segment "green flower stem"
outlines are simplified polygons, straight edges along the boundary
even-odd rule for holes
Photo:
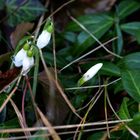
[[[36,75],[38,75],[39,63],[39,51],[37,47],[34,47],[35,53],[35,65],[34,70],[33,83],[33,88],[32,86],[33,90],[33,95],[35,98],[36,94],[37,84],[37,80],[38,76]]]

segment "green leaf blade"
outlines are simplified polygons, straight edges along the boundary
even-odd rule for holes
[[[122,19],[128,16],[140,8],[140,3],[134,0],[130,2],[131,1],[125,0],[121,2],[118,7],[118,11],[119,11],[118,15],[120,19]]]
[[[103,13],[101,14],[97,14],[90,16],[92,15],[83,16],[79,18],[78,19],[79,22],[87,28],[90,33],[91,33],[98,39],[100,39],[109,29],[112,26],[113,22],[114,22],[112,17],[107,14]],[[81,31],[81,30],[83,30],[75,23],[71,23],[67,28],[67,30],[80,31],[82,32],[80,32],[77,37],[77,40],[74,46],[71,50],[73,55],[76,56],[80,56],[81,52],[82,53],[91,47],[93,47],[90,45],[94,45],[92,44],[96,43],[95,39],[94,39],[86,32],[85,31]]]
[[[140,79],[140,72],[138,71],[126,70],[122,72],[122,81],[124,89],[128,92],[128,93],[135,101],[140,102],[140,81],[139,83]]]
[[[124,61],[125,66],[127,69],[131,69],[134,70],[132,69],[139,70],[140,70],[140,60],[139,62],[140,56],[140,52],[135,52],[137,53],[128,54],[130,55],[125,56],[123,61]]]
[[[131,23],[126,23],[121,25],[121,29],[125,32],[135,37],[136,37],[137,40],[140,45],[140,22],[129,22]]]

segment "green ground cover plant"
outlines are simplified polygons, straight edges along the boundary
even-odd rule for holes
[[[90,5],[92,9],[96,8],[101,1],[96,2],[80,0],[61,1],[60,4],[58,1],[28,0],[16,1],[18,0],[0,0],[0,84],[0,139],[9,139],[50,140],[86,140],[103,140],[126,139],[128,140],[139,139],[140,135],[140,56],[140,21],[139,16],[140,8],[140,4],[139,0],[133,0],[109,1],[113,4],[106,10],[106,4],[100,12],[97,10],[87,12],[83,12]],[[79,8],[84,9],[82,12]],[[81,6],[85,3],[85,7]],[[79,7],[76,6],[78,3]]]

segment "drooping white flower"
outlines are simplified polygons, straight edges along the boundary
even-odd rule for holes
[[[51,37],[51,33],[46,30],[43,30],[41,34],[39,36],[37,40],[37,47],[40,49],[45,48],[43,47],[47,46],[50,41]]]
[[[37,47],[40,49],[45,48],[43,47],[47,46],[50,41],[52,32],[53,32],[53,24],[51,20],[49,19],[46,23],[42,32],[39,36],[37,40]]]
[[[27,51],[31,48],[30,47],[28,43],[25,43],[23,47],[13,58],[13,63],[14,63],[16,67],[18,67],[22,66],[22,64],[23,60],[26,55]]]
[[[31,57],[30,57],[26,55],[23,60],[22,69],[22,74],[23,76],[27,75],[27,74],[30,70],[31,68],[34,64],[34,60],[33,56]]]
[[[99,63],[95,65],[90,68],[82,77],[78,82],[79,87],[80,86],[85,83],[85,82],[89,80],[96,75],[96,73],[100,70],[103,65],[102,63]]]
[[[22,48],[14,57],[13,59],[13,63],[14,63],[16,67],[18,67],[22,66],[22,64],[23,60],[26,55],[26,51]]]

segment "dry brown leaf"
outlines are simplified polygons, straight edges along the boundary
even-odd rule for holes
[[[30,23],[29,22],[25,23],[22,23],[17,26],[14,32],[11,33],[10,37],[11,43],[13,48],[15,48],[17,44],[19,41],[19,39],[20,41],[22,37],[29,31],[33,29],[34,23]]]
[[[76,2],[72,4],[74,4],[71,9],[72,15],[77,16],[81,15],[85,13],[95,13],[100,12],[109,11],[115,3],[117,1],[115,0],[77,0],[79,1],[74,1]]]
[[[41,119],[45,126],[48,127],[48,131],[51,135],[53,139],[54,140],[61,140],[61,139],[51,124],[47,118],[46,116],[45,118],[45,116],[38,107],[37,105],[36,107],[37,111],[40,116]]]
[[[44,102],[46,113],[46,115],[51,123],[56,125],[57,123],[57,125],[62,124],[62,123],[66,117],[69,110],[69,109],[65,101],[59,92],[59,89],[58,91],[57,87],[53,81],[51,86],[52,87],[50,87],[48,79],[46,76],[45,72],[44,71],[40,73],[38,78],[41,85],[42,85],[42,89],[43,99],[42,99]],[[51,73],[53,73],[53,72],[52,70]],[[53,75],[55,74],[51,74]]]

